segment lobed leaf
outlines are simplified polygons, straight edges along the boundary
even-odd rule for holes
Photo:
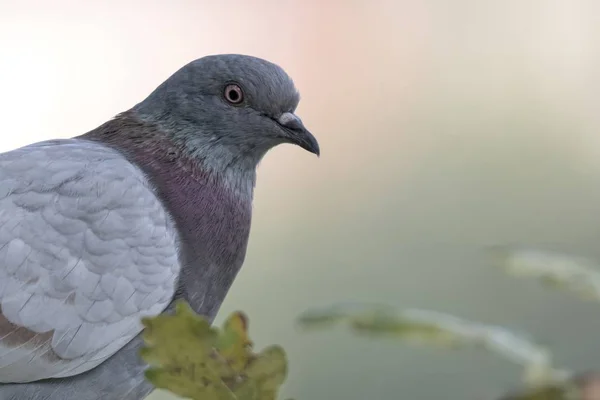
[[[241,312],[235,312],[226,319],[221,330],[211,327],[207,320],[195,313],[187,303],[181,301],[176,304],[174,315],[163,314],[152,318],[143,318],[145,346],[140,350],[140,357],[151,366],[146,371],[146,377],[155,387],[169,391],[181,397],[198,400],[275,400],[287,374],[287,360],[284,350],[278,346],[271,346],[258,353],[254,353],[248,333],[248,318]]]

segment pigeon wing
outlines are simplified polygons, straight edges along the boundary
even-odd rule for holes
[[[161,313],[171,300],[174,293],[179,272],[176,231],[170,218],[142,171],[132,164],[115,150],[94,142],[76,139],[41,142],[0,154],[0,382],[28,382],[45,378],[70,376],[92,369],[117,351],[141,331],[140,317]]]

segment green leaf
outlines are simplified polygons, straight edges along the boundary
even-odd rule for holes
[[[249,365],[245,372],[249,378],[257,383],[260,392],[276,393],[279,388],[284,382],[287,376],[287,362],[286,355],[282,347],[276,346],[272,346],[265,349],[259,354],[254,359]]]
[[[180,302],[176,306],[174,315],[163,314],[153,318],[146,318],[141,321],[145,327],[143,338],[146,344],[140,351],[140,357],[152,367],[146,371],[146,378],[156,387],[168,390],[180,396],[195,399],[235,399],[232,393],[222,381],[219,373],[223,368],[222,364],[213,355],[213,348],[217,338],[217,331],[211,327],[206,320],[196,315],[186,303]]]
[[[217,339],[216,348],[219,353],[226,361],[234,373],[241,373],[252,358],[252,343],[248,336],[248,329],[249,323],[248,319],[244,313],[239,311],[233,313],[224,323],[223,327]]]
[[[287,360],[284,350],[277,346],[271,346],[257,354],[252,351],[252,343],[248,335],[248,319],[242,312],[236,312],[229,316],[221,329],[211,327],[207,320],[195,313],[187,303],[181,301],[176,304],[174,315],[163,314],[156,317],[143,319],[145,347],[140,350],[140,357],[151,366],[146,372],[146,377],[155,387],[169,391],[181,397],[198,400],[275,400],[279,390],[287,375]]]

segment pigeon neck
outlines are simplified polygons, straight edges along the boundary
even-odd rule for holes
[[[172,141],[155,126],[141,121],[127,112],[79,138],[102,142],[118,150],[133,163],[142,169],[156,189],[156,193],[172,217],[178,229],[180,242],[180,261],[182,265],[179,287],[175,297],[187,300],[195,311],[213,319],[244,259],[251,222],[252,195],[254,184],[254,173],[232,168],[219,171],[203,168],[202,160],[192,158],[179,146],[174,145]]]
[[[108,145],[135,159],[133,161],[143,166],[168,165],[170,169],[175,168],[193,179],[200,181],[210,180],[216,181],[235,196],[251,200],[256,180],[256,168],[262,156],[247,156],[241,157],[228,149],[223,147],[201,146],[201,143],[186,142],[181,138],[194,135],[185,135],[178,132],[170,132],[163,128],[157,123],[147,121],[136,111],[130,110],[118,115],[113,119],[78,138],[98,141]]]

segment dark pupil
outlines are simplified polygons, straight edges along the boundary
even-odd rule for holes
[[[239,100],[239,96],[238,92],[234,89],[230,89],[229,94],[229,98],[232,102],[236,102]]]

